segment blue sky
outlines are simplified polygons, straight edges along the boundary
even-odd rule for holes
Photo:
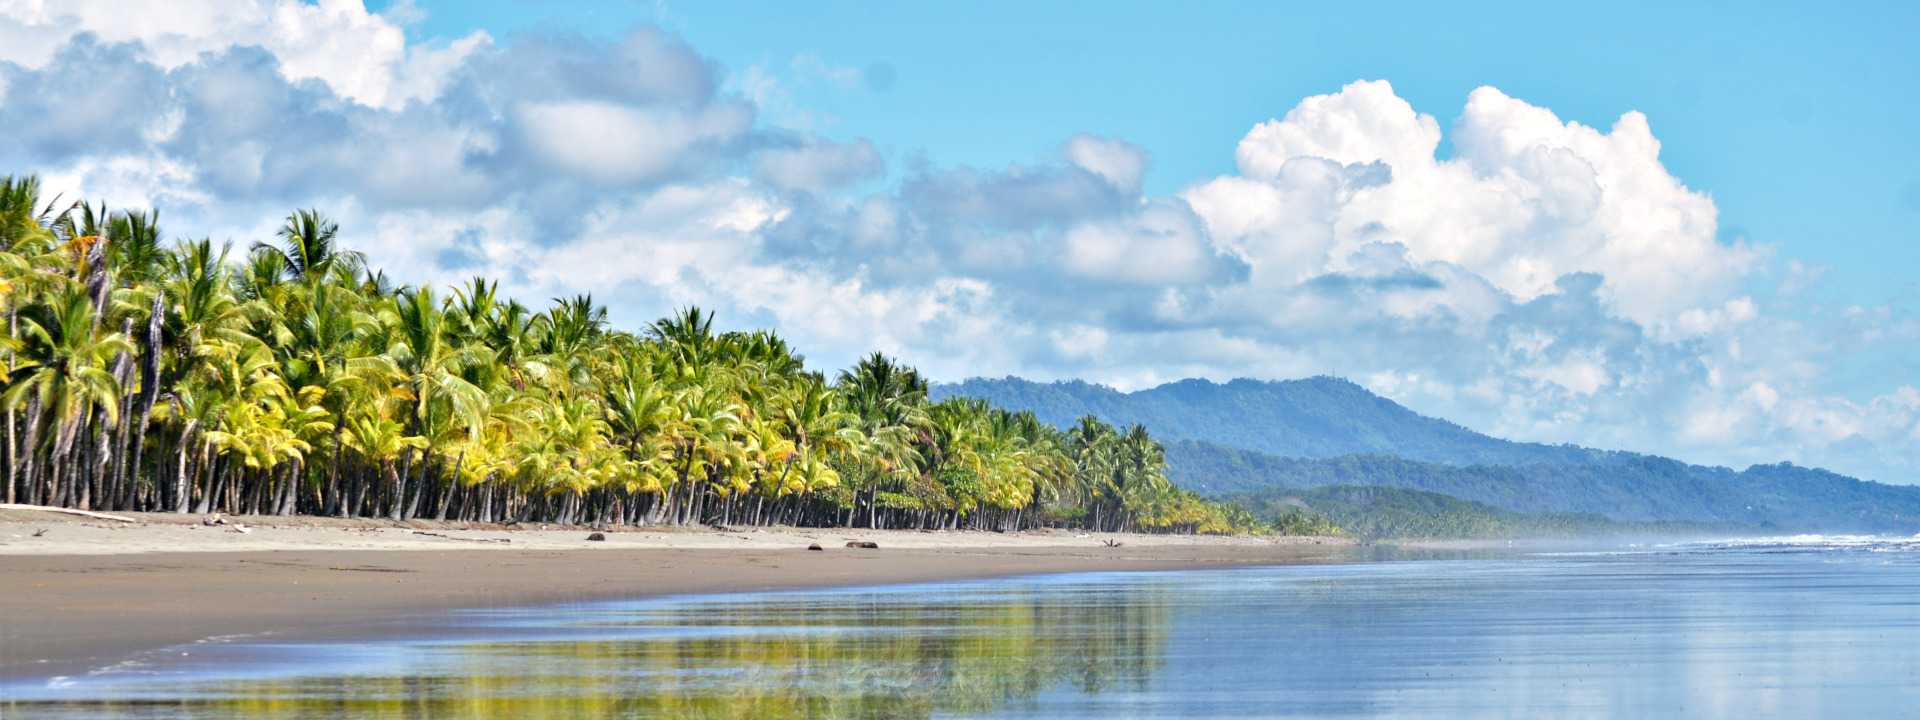
[[[348,241],[407,283],[448,283],[484,273],[525,301],[590,292],[628,329],[688,303],[717,309],[726,327],[774,326],[822,368],[879,348],[948,381],[973,375],[1082,378],[1131,389],[1182,378],[1345,376],[1415,409],[1505,437],[1645,451],[1734,466],[1785,459],[1899,483],[1920,480],[1919,168],[1916,7],[1892,3],[1543,6],[1537,3],[1306,5],[1271,3],[584,3],[286,0],[0,2],[0,121],[15,142],[0,146],[0,173],[38,173],[56,190],[162,210],[169,234],[254,242],[292,207],[320,207],[341,221]]]
[[[1920,104],[1920,55],[1912,49],[1920,8],[1912,3],[1615,3],[1603,7],[1515,2],[1454,4],[1434,3],[963,3],[568,3],[557,5],[509,0],[425,2],[426,19],[413,32],[452,37],[481,29],[505,38],[526,31],[614,34],[636,23],[660,23],[733,70],[759,65],[791,76],[793,58],[810,55],[846,68],[888,67],[894,79],[885,93],[818,82],[794,84],[795,103],[834,118],[819,129],[832,137],[873,139],[893,154],[988,167],[1044,156],[1067,135],[1088,132],[1128,139],[1151,153],[1148,192],[1167,192],[1232,169],[1230,139],[1297,102],[1360,78],[1388,78],[1401,96],[1450,125],[1468,91],[1489,84],[1584,124],[1604,126],[1627,109],[1647,112],[1664,144],[1662,159],[1685,183],[1711,193],[1722,214],[1722,232],[1781,247],[1785,255],[1833,268],[1827,290],[1837,302],[1875,303],[1914,296],[1920,252],[1920,133],[1912,132]]]

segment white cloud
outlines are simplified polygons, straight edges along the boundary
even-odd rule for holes
[[[71,199],[88,198],[113,198],[113,202],[122,207],[164,207],[184,205],[203,205],[212,201],[214,197],[194,187],[192,169],[164,156],[117,156],[104,159],[85,158],[63,168],[51,169],[41,175],[43,191],[48,197],[57,196]]]
[[[1110,337],[1109,332],[1101,327],[1077,323],[1050,331],[1048,335],[1056,352],[1068,357],[1087,359],[1096,359],[1107,350]]]
[[[1404,245],[1415,262],[1436,261],[1460,265],[1524,301],[1551,291],[1560,276],[1578,271],[1602,274],[1607,302],[1627,317],[1660,329],[1680,311],[1718,302],[1759,259],[1749,247],[1723,245],[1716,240],[1716,211],[1710,199],[1685,187],[1658,162],[1659,145],[1642,114],[1627,112],[1608,133],[1561,121],[1550,112],[1485,87],[1473,91],[1455,134],[1456,157],[1441,159],[1435,155],[1442,134],[1431,116],[1417,113],[1384,82],[1357,82],[1332,95],[1309,97],[1282,119],[1260,124],[1242,140],[1238,152],[1242,176],[1201,184],[1186,194],[1222,242],[1245,252],[1256,273],[1294,276],[1337,268],[1352,247],[1385,238]]]
[[[884,160],[869,141],[861,140],[846,144],[818,141],[760,151],[756,154],[753,163],[757,175],[768,183],[785,190],[821,193],[858,181],[876,177],[884,172]]]
[[[1146,155],[1144,150],[1135,145],[1122,141],[1088,135],[1076,135],[1065,144],[1063,151],[1069,163],[1100,176],[1120,191],[1131,194],[1139,193],[1146,166]]]
[[[90,33],[107,42],[138,43],[149,60],[166,69],[190,63],[203,54],[240,45],[260,45],[274,54],[290,80],[318,79],[343,97],[374,107],[398,107],[410,100],[431,99],[438,91],[440,82],[464,57],[492,40],[481,31],[443,45],[408,47],[403,30],[393,19],[368,11],[360,0],[176,0],[164,3],[132,3],[115,0],[0,0],[0,41],[0,59],[38,68],[50,60],[54,50],[78,33]]]
[[[1396,95],[1387,81],[1362,81],[1347,85],[1339,94],[1316,96],[1303,100],[1282,119],[1260,123],[1242,139],[1235,154],[1242,174],[1253,178],[1276,179],[1287,162],[1298,157],[1315,157],[1343,164],[1362,164],[1381,160],[1397,168],[1410,168],[1431,163],[1441,137],[1439,127],[1432,116],[1415,112],[1411,105]]]
[[[713,307],[730,326],[775,326],[822,367],[840,365],[873,348],[898,354],[943,380],[978,375],[1078,376],[1131,388],[1186,377],[1346,375],[1419,410],[1520,439],[1626,448],[1734,464],[1787,459],[1898,480],[1920,467],[1920,390],[1839,391],[1829,367],[1920,338],[1920,322],[1889,306],[1779,312],[1821,269],[1788,261],[1775,290],[1754,282],[1768,255],[1719,240],[1714,202],[1667,171],[1647,118],[1629,111],[1604,130],[1564,121],[1548,110],[1482,87],[1449,131],[1377,81],[1304,101],[1240,138],[1235,175],[1200,180],[1171,197],[1142,194],[1147,153],[1123,140],[1073,135],[1050,157],[997,169],[916,165],[892,179],[871,140],[831,141],[805,132],[812,113],[753,67],[721,86],[721,71],[674,35],[644,27],[617,40],[577,42],[540,36],[408,43],[400,27],[414,11],[380,16],[351,1],[200,0],[167,7],[0,0],[0,58],[21,64],[0,72],[0,123],[17,129],[0,151],[7,172],[41,172],[50,187],[127,207],[159,205],[170,232],[246,242],[267,237],[279,212],[316,205],[339,217],[350,243],[402,280],[445,283],[487,274],[526,302],[590,291],[628,328],[684,303]],[[788,70],[839,86],[856,82],[852,69],[796,60]],[[62,123],[34,123],[59,99]],[[93,93],[62,95],[80,77]]]
[[[1216,260],[1197,219],[1184,204],[1176,200],[1152,202],[1137,212],[1117,219],[1087,223],[1069,230],[1065,235],[1066,267],[1072,272],[1086,277],[1140,284],[1183,284],[1204,281],[1215,274]]]
[[[666,175],[703,144],[723,144],[737,139],[750,128],[751,112],[737,105],[712,106],[696,112],[633,106],[593,100],[568,100],[522,104],[516,113],[522,140],[553,169],[607,182],[653,181]]]

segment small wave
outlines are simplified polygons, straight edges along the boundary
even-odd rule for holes
[[[1541,552],[1528,553],[1529,556],[1538,557],[1557,557],[1566,558],[1631,556],[1653,554],[1670,551],[1643,549],[1623,549],[1617,550],[1563,551]]]
[[[1920,533],[1913,536],[1898,536],[1851,534],[1799,534],[1783,536],[1765,536],[1682,542],[1661,546],[1675,550],[1829,551],[1835,550],[1895,553],[1900,552],[1920,552]]]

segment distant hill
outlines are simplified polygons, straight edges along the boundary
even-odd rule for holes
[[[1241,379],[1221,384],[1195,378],[1128,393],[1080,381],[1041,383],[1012,377],[999,379],[974,379],[933,388],[935,400],[958,395],[983,399],[1002,407],[1032,410],[1044,421],[1064,428],[1090,413],[1116,425],[1143,424],[1161,438],[1194,440],[1285,457],[1320,458],[1359,454],[1388,454],[1410,459],[1459,465],[1482,464],[1508,465],[1547,462],[1582,462],[1604,453],[1577,447],[1512,442],[1483,435],[1445,420],[1423,416],[1347,380],[1325,377],[1273,382]]]
[[[1920,532],[1920,488],[1867,482],[1825,471],[1786,464],[1755,466],[1739,472],[1725,468],[1691,465],[1666,458],[1611,452],[1589,462],[1455,466],[1381,455],[1359,455],[1334,458],[1284,458],[1192,441],[1167,443],[1169,476],[1176,484],[1212,496],[1353,485],[1383,486],[1437,493],[1514,512],[1590,514],[1621,522],[1681,522],[1745,527],[1756,530]]]
[[[1446,421],[1423,416],[1348,381],[1323,377],[1282,382],[1188,380],[1130,393],[1081,382],[1040,383],[1014,378],[974,380],[934,388],[934,397],[975,396],[1007,408],[1032,410],[1044,421],[1063,427],[1088,413],[1118,424],[1142,423],[1167,442],[1170,478],[1178,485],[1214,496],[1347,485],[1392,487],[1441,494],[1515,513],[1585,513],[1620,522],[1676,522],[1733,525],[1764,530],[1920,531],[1920,488],[1867,482],[1825,471],[1786,464],[1753,466],[1744,471],[1693,465],[1662,457],[1561,445],[1511,442],[1483,435]]]
[[[1592,513],[1520,513],[1432,492],[1377,486],[1336,485],[1302,490],[1271,489],[1231,498],[1252,509],[1257,516],[1272,522],[1282,522],[1302,514],[1320,515],[1347,533],[1359,538],[1539,538],[1611,535],[1725,532],[1726,528],[1701,524],[1620,522]]]

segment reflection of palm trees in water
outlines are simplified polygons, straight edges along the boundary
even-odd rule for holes
[[[315,677],[228,682],[184,688],[195,696],[177,701],[93,704],[88,710],[129,711],[130,716],[215,715],[246,718],[361,717],[558,718],[668,717],[723,718],[808,717],[818,718],[928,717],[938,713],[976,713],[1022,706],[1054,687],[1084,693],[1145,689],[1162,664],[1169,612],[1159,589],[1148,585],[1094,594],[1050,592],[1044,588],[976,595],[965,592],[927,599],[905,594],[777,598],[761,602],[684,604],[628,615],[586,618],[593,626],[567,627],[595,639],[430,646],[416,650],[404,675]]]

